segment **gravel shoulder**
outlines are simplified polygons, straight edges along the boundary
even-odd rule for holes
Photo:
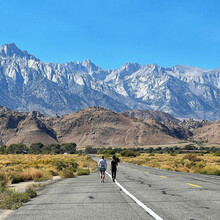
[[[23,192],[30,186],[34,184],[39,184],[33,181],[30,181],[26,182],[22,182],[14,184],[12,184],[8,187],[15,190],[19,192]],[[51,184],[56,183],[58,181],[62,180],[60,176],[54,176],[52,180],[50,180],[44,181],[39,183],[44,185],[44,187],[37,188],[38,193],[39,192],[45,188],[45,186],[47,186]],[[5,218],[15,210],[13,210],[1,209],[0,207],[0,220],[3,220]]]

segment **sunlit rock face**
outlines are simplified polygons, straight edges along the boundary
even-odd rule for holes
[[[0,105],[9,107],[15,110],[31,111],[35,110],[49,115],[64,114],[79,110],[87,107],[96,106],[103,107],[118,112],[133,109],[151,109],[163,111],[171,114],[176,117],[183,118],[190,118],[214,120],[220,119],[220,69],[207,70],[195,67],[177,65],[171,68],[163,68],[155,64],[147,65],[141,65],[137,63],[127,63],[120,68],[113,70],[104,70],[94,64],[89,59],[82,62],[71,62],[63,64],[45,63],[24,51],[17,48],[15,44],[6,44],[0,47]]]

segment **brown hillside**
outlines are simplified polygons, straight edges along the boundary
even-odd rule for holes
[[[178,140],[170,136],[163,133],[157,128],[133,118],[118,114],[102,108],[88,108],[81,111],[61,117],[60,119],[53,120],[53,127],[57,134],[58,141],[62,143],[71,142],[75,142],[79,146],[85,146],[89,145],[98,146],[136,146],[152,144],[161,144],[178,142]]]
[[[194,136],[192,137],[196,140],[206,140],[210,143],[220,143],[220,121],[219,121],[211,124],[198,129],[194,131]]]
[[[121,114],[129,116],[142,120],[155,120],[159,122],[168,122],[179,123],[180,121],[169,114],[161,111],[151,110],[129,110],[127,111],[121,113]]]
[[[84,147],[89,145],[97,147],[106,146],[121,147],[138,146],[160,144],[177,143],[179,140],[164,133],[158,127],[151,123],[141,121],[137,119],[115,113],[105,109],[96,107],[98,108],[88,108],[81,111],[60,117],[47,117],[35,112],[29,113],[15,112],[5,108],[0,108],[0,126],[1,134],[0,138],[1,144],[22,143],[29,145],[35,142],[42,142],[43,144],[56,143],[62,143],[75,142],[80,147]]]

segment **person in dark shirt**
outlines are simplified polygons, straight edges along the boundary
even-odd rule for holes
[[[112,178],[113,182],[115,182],[116,175],[118,163],[117,159],[115,155],[113,155],[111,162],[111,166]]]

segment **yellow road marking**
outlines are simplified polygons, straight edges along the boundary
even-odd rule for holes
[[[144,172],[147,174],[149,174],[149,172]]]
[[[201,186],[190,183],[186,183],[189,185],[197,187],[203,187]]]
[[[168,178],[165,176],[160,176],[160,177],[164,178]]]

